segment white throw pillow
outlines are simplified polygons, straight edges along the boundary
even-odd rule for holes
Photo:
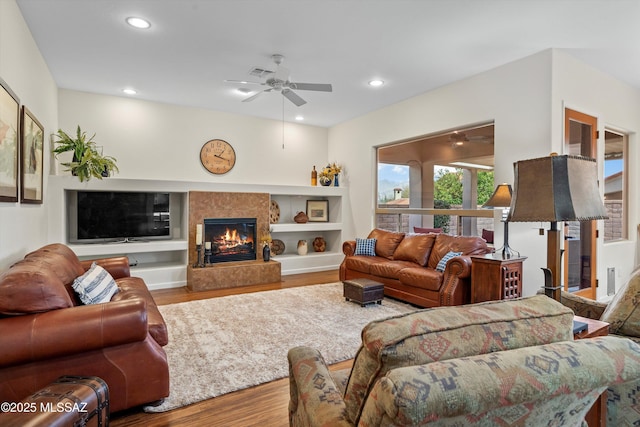
[[[84,304],[96,304],[110,301],[113,295],[119,291],[116,283],[112,276],[103,268],[94,262],[90,268],[85,273],[74,280],[72,287]]]

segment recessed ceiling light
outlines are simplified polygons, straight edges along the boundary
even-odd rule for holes
[[[144,19],[136,17],[129,17],[125,19],[127,23],[132,26],[139,29],[147,29],[151,26],[150,22]]]
[[[385,84],[383,80],[376,79],[368,82],[369,85],[373,87],[379,87]]]
[[[301,115],[297,115],[296,117],[295,115],[295,120],[298,121],[303,121],[304,119],[305,118]]]
[[[133,95],[137,94],[137,91],[133,89],[129,88],[127,88],[122,90],[125,94],[129,95]]]

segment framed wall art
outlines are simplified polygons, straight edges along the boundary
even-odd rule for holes
[[[20,103],[18,98],[11,90],[7,84],[0,77],[0,202],[18,202],[18,163],[19,135]]]
[[[21,202],[39,204],[43,202],[43,159],[44,137],[44,129],[42,125],[28,109],[22,106],[21,129],[21,149],[20,151],[22,176],[21,185]]]
[[[308,218],[309,222],[329,222],[329,204],[328,200],[307,200],[307,206],[306,211]]]

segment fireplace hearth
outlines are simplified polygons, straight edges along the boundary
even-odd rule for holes
[[[205,218],[204,223],[204,237],[205,247],[209,242],[211,245],[211,256],[205,256],[205,263],[213,264],[222,262],[252,260],[256,260],[256,218]]]

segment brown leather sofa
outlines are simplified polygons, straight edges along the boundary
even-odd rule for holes
[[[160,401],[169,395],[169,374],[166,354],[162,348],[168,341],[166,324],[143,280],[130,275],[128,257],[120,257],[81,261],[70,248],[62,244],[51,244],[32,252],[0,275],[0,379],[0,401],[17,402],[64,375],[97,376],[106,382],[110,391],[110,410],[114,412],[140,405]],[[119,289],[110,302],[88,305],[82,305],[71,286],[75,278],[82,275],[94,261],[112,275]]]
[[[485,241],[478,237],[454,236],[443,234],[408,234],[375,229],[367,237],[376,239],[375,256],[356,255],[356,240],[343,242],[344,259],[340,266],[339,272],[341,281],[359,278],[367,278],[383,283],[385,295],[423,307],[451,306],[470,303],[470,291],[471,255],[480,255],[492,252]],[[451,258],[447,263],[443,272],[436,271],[436,267],[440,261],[449,252],[462,252],[462,255]]]

